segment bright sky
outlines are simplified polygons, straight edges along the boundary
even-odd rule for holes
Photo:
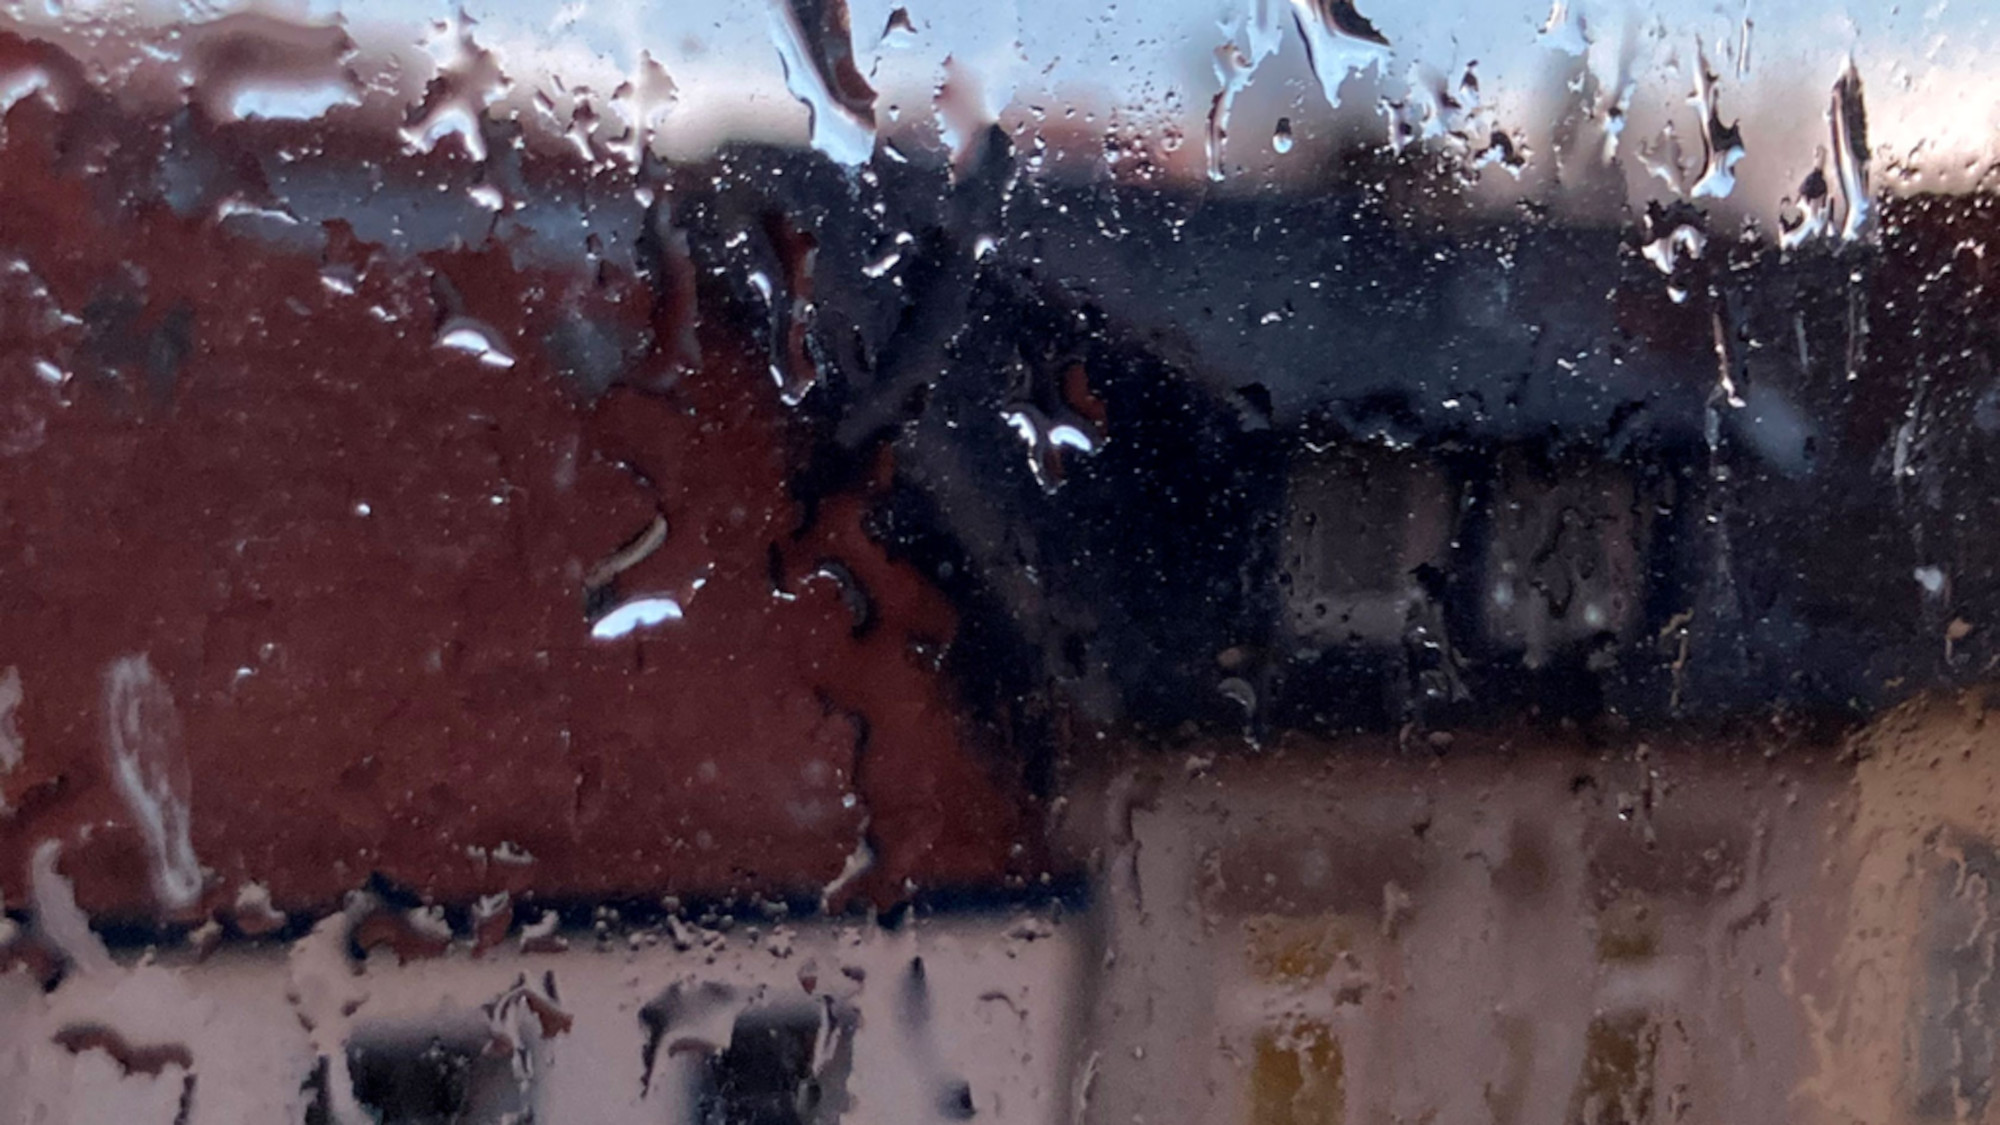
[[[1764,216],[1797,185],[1827,141],[1828,89],[1851,56],[1864,80],[1876,166],[1903,159],[1930,174],[1927,185],[1965,186],[1967,162],[1989,163],[2000,112],[2000,4],[1954,0],[1892,4],[1861,0],[1674,0],[1653,4],[1580,0],[1500,0],[1418,3],[1357,0],[1392,46],[1343,51],[1331,69],[1350,127],[1385,130],[1376,96],[1456,79],[1472,61],[1493,122],[1545,154],[1565,80],[1582,61],[1597,83],[1599,110],[1630,84],[1629,122],[1620,140],[1634,194],[1669,194],[1630,157],[1672,122],[1690,162],[1699,163],[1698,114],[1689,104],[1697,44],[1717,74],[1721,118],[1741,118],[1747,151],[1731,206]],[[1259,23],[1277,32],[1277,50],[1254,68],[1236,105],[1224,159],[1233,177],[1282,177],[1329,141],[1327,89],[1313,74],[1292,14],[1300,0],[981,0],[851,0],[855,49],[880,93],[880,130],[911,147],[935,142],[932,97],[950,61],[978,79],[993,110],[1097,113],[1094,131],[1113,118],[1185,135],[1175,171],[1201,175],[1207,108],[1220,86],[1215,61],[1219,45],[1250,42]],[[479,43],[497,51],[519,97],[587,85],[601,97],[637,72],[642,52],[664,64],[679,98],[660,118],[659,143],[668,154],[693,155],[731,137],[807,142],[806,110],[787,88],[768,3],[683,0],[472,0],[464,5]],[[263,8],[323,20],[342,18],[371,55],[395,54],[418,72],[431,64],[417,45],[459,5],[401,0],[280,0]],[[198,1],[172,5],[162,18],[219,13],[239,6]],[[1289,116],[1297,143],[1289,160],[1271,148],[1273,127]],[[916,31],[882,36],[897,7],[906,8]],[[102,2],[59,5],[67,13],[110,10]],[[1551,164],[1530,159],[1528,185]]]

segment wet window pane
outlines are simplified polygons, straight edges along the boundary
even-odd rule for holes
[[[839,1123],[1968,1122],[1991,1118],[2000,1036],[1991,901],[2000,871],[2000,746],[1990,725],[2000,624],[2000,305],[1990,293],[2000,20],[1979,5],[1201,0],[1135,5],[878,0],[147,3],[0,4],[0,1123]]]

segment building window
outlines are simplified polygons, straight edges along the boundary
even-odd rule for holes
[[[347,1046],[347,1060],[355,1101],[374,1114],[381,1125],[493,1125],[531,1120],[529,1086],[518,1077],[507,1052],[488,1050],[488,1040],[476,1035],[399,1030],[358,1033]]]
[[[700,1125],[831,1125],[845,1108],[846,1073],[851,1059],[851,1034],[856,1021],[830,1009],[802,1006],[748,1009],[735,1020],[727,1047],[706,1057],[696,1080],[694,1120]]]

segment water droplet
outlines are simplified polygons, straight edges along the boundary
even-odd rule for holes
[[[1573,56],[1583,56],[1588,52],[1589,42],[1583,17],[1571,11],[1568,0],[1553,0],[1549,14],[1538,30],[1538,39],[1545,46]]]
[[[1223,24],[1227,39],[1214,51],[1213,66],[1220,88],[1211,101],[1207,124],[1206,151],[1209,178],[1219,181],[1223,178],[1223,146],[1235,99],[1249,84],[1264,61],[1276,53],[1283,43],[1283,24],[1279,22],[1280,4],[1262,0],[1247,5],[1240,21]]]
[[[643,529],[616,550],[595,565],[585,575],[583,584],[587,594],[607,586],[621,574],[647,559],[665,543],[669,533],[669,526],[665,516],[656,514]]]
[[[438,73],[427,85],[423,98],[409,110],[401,136],[412,151],[427,152],[446,136],[456,135],[473,161],[484,161],[488,155],[482,125],[485,108],[507,90],[509,83],[495,54],[474,42],[466,20],[459,26],[444,25],[435,48],[444,56]]]
[[[1290,153],[1294,146],[1294,137],[1290,117],[1280,117],[1276,125],[1272,140],[1272,146],[1275,152],[1282,154]]]
[[[1218,692],[1242,708],[1246,717],[1253,716],[1257,709],[1257,694],[1254,687],[1246,680],[1239,677],[1229,677],[1220,681],[1217,685]]]
[[[897,36],[913,36],[916,32],[916,27],[906,7],[897,7],[890,12],[879,40],[886,45]]]
[[[1941,596],[1945,592],[1946,580],[1943,570],[1933,564],[1915,568],[1912,575],[1928,596],[1934,598]]]
[[[646,595],[632,598],[618,605],[592,624],[590,634],[594,640],[612,640],[624,637],[641,628],[651,628],[670,621],[677,621],[683,619],[683,610],[678,600],[665,595]]]
[[[771,251],[776,255],[783,288],[774,283],[770,273],[760,269],[749,274],[750,284],[767,305],[768,321],[769,372],[784,404],[796,407],[819,381],[820,372],[809,338],[817,310],[813,301],[819,244],[817,237],[780,216],[763,225]]]
[[[192,72],[191,91],[211,118],[224,122],[254,119],[277,120],[312,120],[337,107],[360,105],[361,85],[350,64],[358,48],[340,26],[318,26],[296,23],[246,11],[189,28],[190,43],[185,52]]]
[[[463,352],[476,358],[482,365],[502,369],[513,367],[516,360],[499,342],[493,329],[475,320],[465,317],[452,317],[441,327],[436,342],[439,347]]]
[[[1642,254],[1664,275],[1672,275],[1683,255],[1691,259],[1701,257],[1706,247],[1706,235],[1689,223],[1679,223],[1642,246]]]
[[[1696,87],[1691,101],[1701,112],[1704,168],[1701,176],[1689,191],[1691,197],[1727,198],[1735,186],[1733,167],[1746,153],[1738,123],[1723,124],[1720,117],[1717,78],[1709,66],[1705,56],[1698,46],[1696,53]]]
[[[73,883],[56,868],[63,848],[59,840],[50,839],[40,842],[32,855],[29,867],[30,894],[36,930],[81,972],[96,972],[111,968],[113,964],[108,949],[91,927],[88,917],[77,903]]]
[[[1640,142],[1635,155],[1646,172],[1677,193],[1685,189],[1683,152],[1678,133],[1673,123],[1669,121],[1663,124],[1659,137],[1652,140]]]
[[[863,275],[871,279],[879,279],[894,269],[902,261],[904,250],[914,243],[913,237],[907,232],[901,232],[892,241],[891,247],[874,261],[862,267]]]
[[[851,168],[868,162],[875,149],[874,91],[855,64],[848,8],[845,0],[771,0],[770,37],[781,61],[788,90],[808,111],[810,144],[836,162]]]
[[[239,195],[231,195],[218,202],[214,217],[220,222],[236,218],[244,218],[281,226],[295,226],[299,224],[299,217],[283,209],[262,205]]]
[[[1825,233],[1829,227],[1831,208],[1830,190],[1824,168],[1825,150],[1818,152],[1819,163],[1802,181],[1796,198],[1781,201],[1779,218],[1781,247],[1789,249],[1799,246]]]
[[[1304,39],[1309,63],[1329,104],[1337,109],[1340,104],[1339,90],[1348,78],[1388,58],[1389,42],[1356,7],[1352,0],[1291,0]]]
[[[1059,489],[1064,481],[1063,450],[1074,450],[1088,455],[1097,452],[1097,443],[1085,430],[1074,425],[1052,422],[1034,407],[1022,405],[1003,410],[1002,419],[1027,446],[1029,468],[1038,482],[1048,493]]]
[[[320,274],[321,283],[324,288],[337,295],[350,296],[356,292],[359,279],[358,271],[354,267],[343,264],[332,264],[323,268]]]
[[[651,148],[656,129],[679,100],[678,86],[666,69],[650,53],[642,51],[636,74],[614,90],[611,101],[612,108],[626,123],[627,132],[624,147],[628,158],[636,168]]]
[[[867,821],[864,816],[861,837],[845,860],[841,871],[822,888],[821,903],[823,909],[839,909],[841,896],[874,866],[876,856],[865,837]]]
[[[1001,419],[1025,445],[1031,474],[1044,491],[1052,494],[1064,484],[1066,451],[1088,456],[1098,453],[1104,442],[1104,407],[1089,388],[1084,367],[1079,363],[1067,367],[1059,379],[1028,377],[1018,386],[1012,400],[1001,411]]]
[[[1637,88],[1636,81],[1628,80],[1618,90],[1617,96],[1605,110],[1603,127],[1604,143],[1601,158],[1607,165],[1616,158],[1621,137],[1625,129],[1632,100]]]
[[[1836,173],[1848,209],[1842,228],[1842,238],[1851,241],[1861,238],[1869,225],[1872,213],[1869,179],[1869,155],[1862,81],[1851,57],[1833,88],[1828,114],[1831,128]]]
[[[523,925],[519,933],[519,947],[523,953],[558,952],[568,945],[560,935],[561,923],[560,915],[555,910],[545,910],[537,920]]]
[[[133,816],[148,845],[155,893],[163,905],[176,909],[192,904],[202,889],[202,873],[190,840],[190,774],[181,742],[181,721],[170,691],[143,652],[115,659],[104,672],[103,695],[104,732],[114,785]]]
[[[233,905],[233,920],[238,930],[247,936],[258,937],[275,932],[285,925],[288,916],[273,905],[269,888],[261,882],[248,882],[239,886]]]
[[[39,66],[24,66],[0,76],[0,114],[4,114],[24,98],[37,94],[47,95],[52,86],[48,70]]]

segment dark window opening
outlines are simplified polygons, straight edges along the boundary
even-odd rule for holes
[[[708,1057],[698,1080],[695,1120],[702,1125],[826,1125],[838,1119],[846,1104],[845,1090],[854,1018],[837,1014],[827,1017],[814,1008],[751,1010],[736,1019],[728,1047]],[[821,1031],[829,1018],[834,1022],[829,1049],[820,1052]]]
[[[486,1050],[487,1042],[474,1036],[401,1032],[357,1036],[348,1044],[347,1055],[354,1097],[384,1125],[527,1125],[534,1120],[527,1085],[517,1078],[507,1053]]]

